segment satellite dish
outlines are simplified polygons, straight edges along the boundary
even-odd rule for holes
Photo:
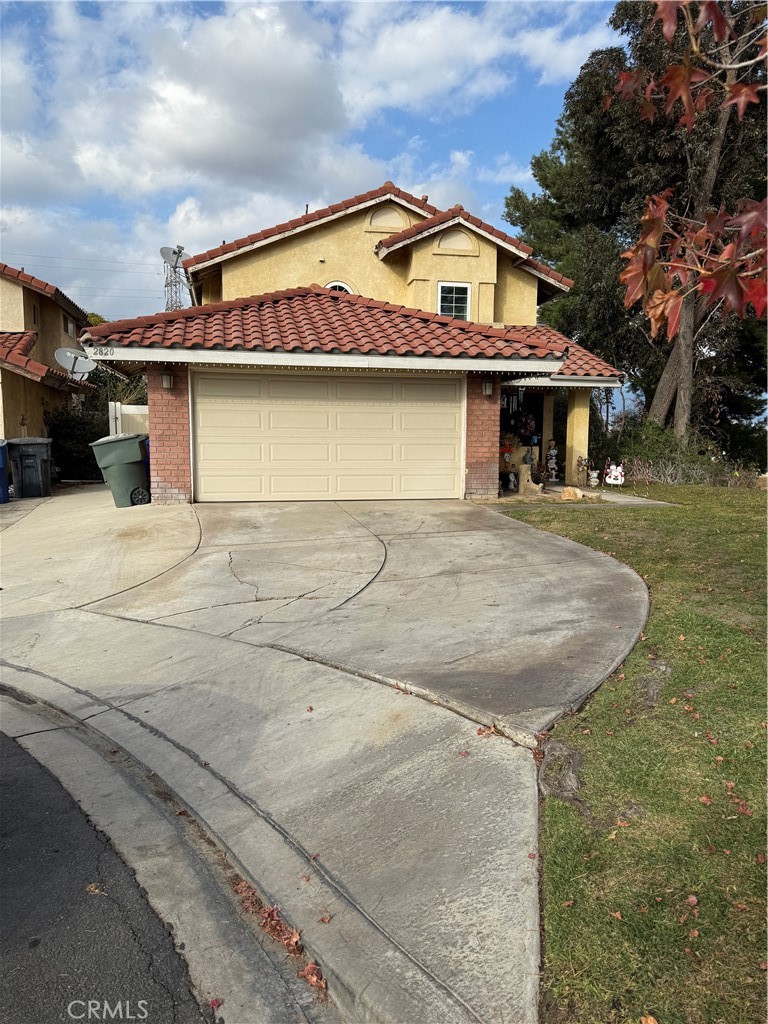
[[[63,368],[67,370],[72,378],[76,380],[85,380],[93,369],[97,368],[97,363],[81,350],[69,348],[60,348],[55,351],[55,356],[56,360]]]
[[[161,246],[160,253],[165,263],[175,270],[179,267],[183,259],[188,258],[188,254],[184,252],[183,245],[178,245],[174,248],[167,246]]]

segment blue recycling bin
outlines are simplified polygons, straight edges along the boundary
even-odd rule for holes
[[[7,442],[5,439],[0,439],[0,504],[8,503],[9,499],[8,453]]]

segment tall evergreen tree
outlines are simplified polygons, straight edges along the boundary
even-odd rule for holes
[[[655,5],[627,0],[616,6],[610,23],[626,40],[625,46],[594,51],[568,91],[552,147],[532,160],[533,174],[542,191],[532,197],[513,187],[506,200],[505,217],[540,258],[553,262],[576,282],[570,294],[545,305],[541,318],[628,372],[629,381],[643,400],[648,418],[663,425],[675,409],[677,433],[684,433],[693,414],[696,425],[721,431],[760,412],[765,359],[745,359],[738,398],[727,377],[734,363],[717,355],[736,351],[743,332],[736,318],[707,310],[693,298],[687,301],[680,332],[673,347],[663,338],[652,339],[647,319],[636,310],[625,311],[621,253],[634,242],[646,198],[671,186],[676,209],[698,216],[721,205],[733,209],[739,197],[761,198],[765,192],[765,103],[750,105],[739,122],[732,106],[720,111],[717,105],[699,114],[690,134],[669,117],[641,120],[638,104],[615,102],[605,109],[604,98],[613,93],[619,74],[642,66],[661,77],[672,56],[660,32],[650,31]],[[723,415],[723,402],[735,403],[730,415]],[[687,40],[680,30],[680,50]]]

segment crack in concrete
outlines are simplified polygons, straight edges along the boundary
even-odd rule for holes
[[[234,568],[233,563],[234,554],[233,550],[228,550],[228,561],[227,566],[228,570],[236,581],[241,585],[253,588],[254,592],[252,600],[257,602],[258,598],[259,588],[257,584],[248,583],[240,578]]]

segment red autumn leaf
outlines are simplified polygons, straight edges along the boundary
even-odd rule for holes
[[[182,816],[189,817],[189,812],[185,809],[181,809],[176,812],[177,817],[178,816]]]
[[[465,750],[464,750],[459,753],[459,757],[465,758],[469,756],[469,752]]]
[[[569,900],[562,903],[562,907],[566,908],[570,908],[574,905],[574,901],[573,900]]]
[[[536,858],[536,854],[532,852],[527,855],[528,857],[528,859],[535,860]]]
[[[710,76],[706,73],[693,67],[688,63],[668,65],[660,84],[667,90],[666,106],[665,110],[668,115],[678,100],[682,103],[685,113],[690,120],[686,125],[689,131],[692,129],[695,114],[692,96],[690,91],[691,85],[707,80]]]
[[[655,0],[656,4],[656,12],[652,21],[652,25],[658,21],[662,21],[662,30],[664,38],[668,45],[672,44],[677,29],[679,9],[688,6],[690,0]]]
[[[617,826],[622,827],[629,827],[631,826],[631,822],[618,818],[616,821]]]
[[[698,906],[698,899],[695,895],[691,894],[686,899],[686,903],[691,906]]]
[[[758,864],[766,864],[766,854],[760,851],[755,857],[755,862]]]
[[[323,923],[325,924],[329,923],[332,919],[332,915],[327,914],[318,919],[319,923]]]
[[[298,972],[298,977],[307,981],[310,986],[319,988],[322,990],[327,990],[327,983],[323,978],[320,969],[317,964],[309,962],[302,971]]]
[[[699,802],[703,804],[708,806],[712,804],[712,799],[709,795],[705,794],[699,797]]]
[[[307,706],[306,711],[309,712],[313,712],[313,708],[310,704],[310,706]]]
[[[713,844],[709,843],[705,849],[707,853],[712,854],[716,853],[716,848]]]
[[[768,304],[768,297],[765,278],[764,276],[750,279],[745,286],[745,301],[751,304],[758,318],[762,317]]]
[[[699,931],[696,929],[691,929],[689,932],[689,938],[698,938],[699,936]]]
[[[715,41],[720,42],[728,37],[730,30],[724,14],[716,0],[700,0],[699,7],[699,16],[694,27],[695,33],[701,33],[707,24],[712,23],[712,31]]]
[[[645,77],[645,72],[641,69],[637,69],[633,71],[623,71],[619,73],[616,86],[615,91],[623,101],[633,98],[644,87]]]
[[[768,229],[768,200],[765,199],[758,203],[751,200],[744,201],[740,206],[739,213],[732,217],[725,219],[722,227],[718,230],[718,234],[723,234],[726,229],[739,228],[739,241],[742,242],[749,238],[757,239],[765,236]]]
[[[217,1009],[223,1005],[223,1000],[219,998],[214,998],[209,1001],[209,1007],[214,1010]]]
[[[759,103],[760,99],[757,86],[739,82],[725,85],[728,92],[728,97],[721,105],[721,110],[731,104],[736,105],[739,120],[741,121],[747,106],[750,103]]]
[[[746,904],[739,902],[733,904],[734,908],[740,911],[744,911],[748,909]]]
[[[726,788],[729,792],[735,789],[736,784],[735,781],[728,780],[725,783]]]
[[[618,920],[622,920],[622,916],[620,911],[616,911],[618,912],[609,912],[610,916],[611,916]]]

